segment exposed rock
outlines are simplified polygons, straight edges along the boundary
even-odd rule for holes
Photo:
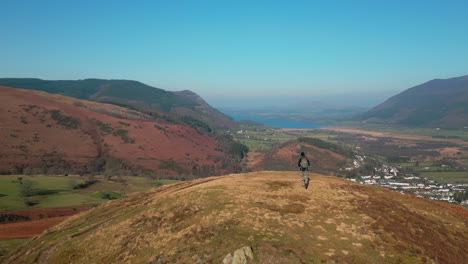
[[[243,249],[245,256],[249,258],[251,260],[253,260],[254,256],[253,253],[252,248],[248,246],[245,246],[241,249]]]
[[[232,264],[247,264],[247,256],[246,258],[243,248],[239,249],[234,252],[234,256],[233,259]]]
[[[228,253],[230,254],[227,254],[225,258],[223,260],[223,264],[232,264],[233,257],[232,253]]]
[[[253,253],[252,248],[248,246],[241,247],[243,248],[238,249],[233,253],[235,254],[230,253],[224,258],[223,263],[224,264],[248,264],[248,260],[253,260]]]
[[[211,254],[206,254],[202,257],[195,256],[196,260],[197,259],[194,263],[195,264],[202,264],[206,263],[207,259],[207,258],[211,257]]]

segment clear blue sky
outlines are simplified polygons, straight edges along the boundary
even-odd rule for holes
[[[325,100],[364,104],[371,104],[410,87],[435,78],[449,78],[468,74],[468,1],[392,0],[294,1],[226,0],[206,1],[200,0],[186,1],[168,0],[164,1],[42,0],[0,0],[0,77],[33,77],[45,79],[82,79],[87,78],[132,79],[167,90],[191,90],[199,94],[214,106],[236,103],[243,99],[252,104],[263,104],[271,99],[280,102]]]

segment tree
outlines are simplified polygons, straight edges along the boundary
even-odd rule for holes
[[[29,180],[23,180],[23,184],[21,186],[20,193],[23,198],[23,202],[28,206],[31,206],[37,204],[36,202],[30,200],[29,198],[30,196],[34,196],[37,192],[37,187],[36,189],[37,184],[36,182]]]
[[[345,177],[349,179],[355,179],[359,177],[357,176],[359,176],[355,170],[350,170],[352,171],[346,171],[345,173]]]
[[[453,197],[456,202],[461,203],[463,201],[468,199],[468,191],[463,191],[465,192],[456,192]]]
[[[35,195],[36,191],[37,193],[36,185],[37,187],[37,183],[33,181],[29,180],[24,180],[20,190],[21,196],[25,198],[28,197]]]

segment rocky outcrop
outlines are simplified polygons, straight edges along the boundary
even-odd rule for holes
[[[235,254],[230,253],[224,258],[223,263],[224,264],[248,264],[249,260],[253,260],[253,253],[252,248],[248,246],[245,246],[237,250],[233,253]]]

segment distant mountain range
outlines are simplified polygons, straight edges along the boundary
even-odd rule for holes
[[[73,80],[44,80],[32,78],[0,78],[0,85],[17,88],[38,90],[54,94],[59,94],[84,100],[109,103],[148,112],[154,112],[153,116],[159,112],[169,112],[198,119],[208,124],[213,128],[230,128],[234,126],[234,122],[229,118],[210,106],[198,95],[190,91],[172,92],[149,86],[138,81],[126,80],[113,80],[95,79]]]
[[[461,128],[468,126],[468,75],[465,76],[447,79],[436,79],[408,89],[403,92],[392,97],[383,103],[375,107],[362,115],[359,119],[369,122],[378,122],[383,123],[409,126],[450,128],[454,129]]]

